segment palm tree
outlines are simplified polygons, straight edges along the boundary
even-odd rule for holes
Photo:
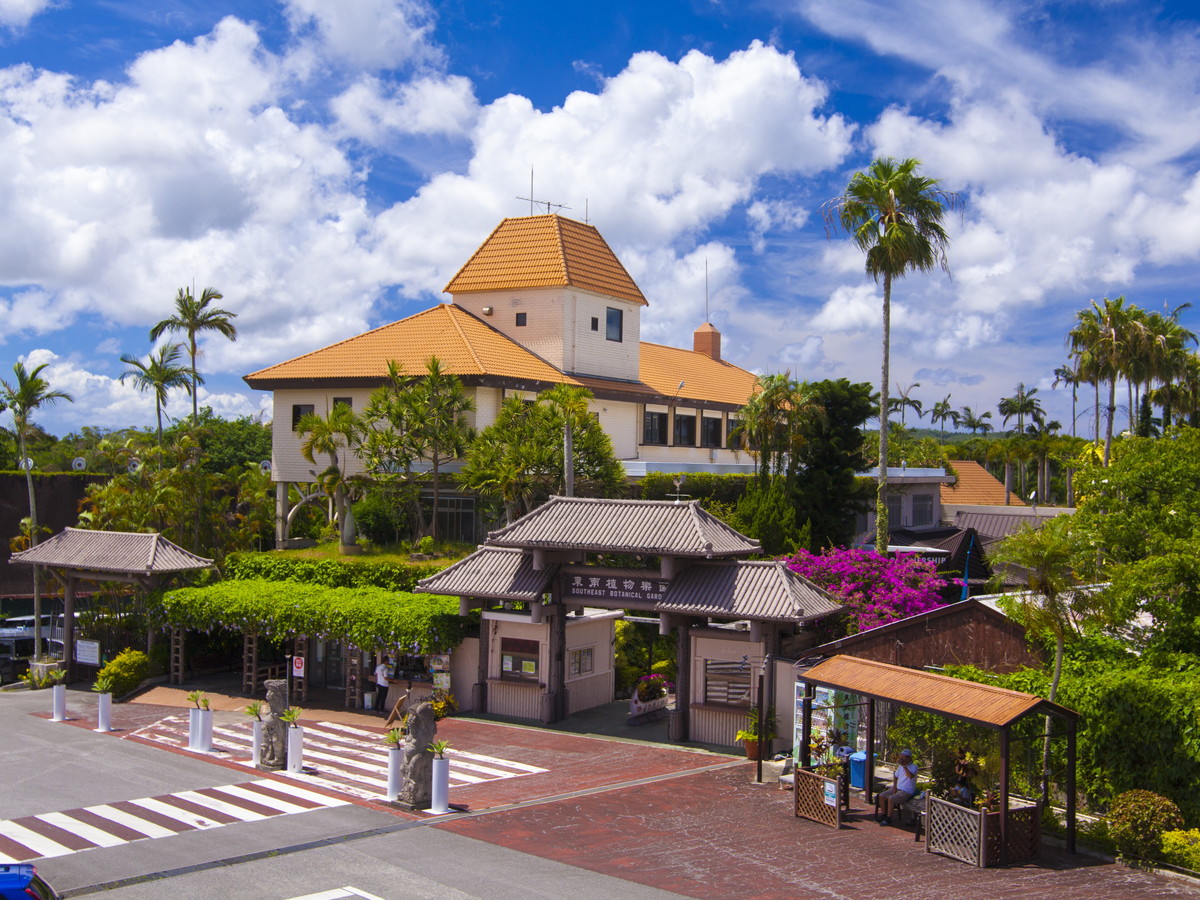
[[[1061,384],[1070,385],[1072,393],[1072,422],[1071,433],[1074,438],[1076,434],[1076,412],[1078,387],[1080,380],[1076,367],[1061,365],[1054,370],[1055,379],[1051,387],[1056,388]]]
[[[1025,434],[1025,417],[1030,415],[1036,422],[1044,417],[1044,411],[1039,400],[1034,396],[1038,391],[1037,387],[1027,389],[1023,383],[1019,383],[1013,397],[1002,398],[998,405],[998,411],[1003,417],[1003,424],[1007,426],[1010,419],[1016,417],[1018,423],[1017,434]]]
[[[27,464],[27,439],[32,429],[31,415],[36,411],[61,400],[73,403],[73,398],[65,392],[51,389],[48,382],[40,375],[48,364],[44,363],[28,371],[23,362],[19,361],[13,365],[14,379],[12,383],[0,379],[0,401],[12,414],[18,445],[18,455],[26,476],[29,506],[29,538],[31,547],[37,546],[39,533],[35,492],[32,474],[32,465]],[[34,566],[34,601],[33,605],[35,658],[40,659],[42,654],[41,621],[40,570]]]
[[[1103,455],[1103,465],[1107,466],[1110,458],[1113,428],[1116,409],[1115,401],[1117,381],[1128,373],[1131,348],[1135,341],[1130,308],[1125,306],[1125,299],[1122,295],[1114,300],[1104,299],[1101,305],[1092,300],[1090,307],[1076,314],[1076,326],[1069,332],[1068,339],[1073,354],[1079,362],[1079,371],[1099,389],[1099,382],[1107,380],[1109,389]]]
[[[205,331],[214,331],[235,342],[237,338],[237,328],[231,321],[238,314],[216,307],[208,307],[212,301],[223,299],[223,295],[215,288],[209,287],[204,289],[199,299],[194,299],[191,289],[179,288],[176,299],[174,315],[157,323],[150,331],[150,339],[155,342],[167,331],[187,334],[192,386],[191,392],[193,404],[192,424],[198,423],[198,387],[200,380],[196,369],[197,345],[197,335]]]
[[[964,406],[958,415],[958,423],[964,427],[969,429],[973,435],[982,432],[985,434],[994,428],[984,420],[991,419],[991,411],[983,411],[978,417],[969,406]]]
[[[157,424],[157,442],[160,450],[162,446],[162,413],[170,391],[177,388],[192,389],[188,368],[177,364],[182,348],[178,343],[160,346],[156,352],[152,352],[145,364],[131,355],[122,355],[121,361],[132,367],[120,376],[121,383],[131,377],[138,391],[153,391],[155,400]]]
[[[362,423],[349,406],[343,403],[336,403],[325,418],[312,412],[300,417],[295,430],[303,439],[299,448],[302,456],[310,463],[315,463],[315,453],[329,455],[330,464],[317,478],[333,496],[335,515],[341,534],[340,546],[344,548],[355,544],[355,536],[347,498],[346,464],[339,454],[357,443],[361,433]]]
[[[445,463],[461,457],[473,436],[464,416],[475,408],[459,377],[445,371],[437,357],[431,356],[427,362],[425,374],[411,381],[405,395],[410,413],[408,418],[412,425],[411,434],[418,457],[430,460],[433,504],[429,533],[436,542],[438,535],[438,515],[440,496],[440,468]]]
[[[876,508],[876,549],[881,555],[886,553],[888,540],[887,497],[888,384],[889,380],[891,290],[893,279],[904,276],[908,271],[930,271],[939,266],[948,270],[946,255],[948,237],[941,223],[946,208],[957,204],[956,196],[941,189],[937,180],[918,175],[919,160],[910,158],[898,163],[890,157],[874,160],[868,170],[854,175],[842,196],[828,202],[824,208],[826,222],[837,225],[849,233],[866,256],[866,273],[883,282],[882,323],[882,354],[879,415],[879,469]]]
[[[910,397],[911,391],[916,388],[921,386],[920,383],[913,383],[902,389],[898,383],[896,385],[898,396],[893,402],[892,408],[900,410],[901,416],[901,426],[906,425],[906,421],[905,412],[907,408],[913,408],[919,419],[923,416],[922,403],[919,399]]]
[[[959,424],[959,413],[952,408],[950,404],[950,395],[946,395],[942,400],[934,404],[930,411],[931,422],[940,423],[941,429],[940,441],[944,443],[945,422],[950,421],[956,428]]]

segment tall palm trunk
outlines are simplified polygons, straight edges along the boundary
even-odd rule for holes
[[[879,455],[876,512],[876,552],[883,556],[887,554],[889,526],[887,506],[888,436],[888,392],[889,376],[891,275],[885,271],[883,278],[882,331],[882,354],[879,423]]]
[[[1115,397],[1117,382],[1115,374],[1110,380],[1107,413],[1106,429],[1105,436],[1103,454],[1103,465],[1107,466],[1109,463],[1115,415]]]
[[[40,589],[40,569],[36,564],[33,569],[34,659],[42,660],[42,607]],[[31,465],[26,465],[25,470],[27,485],[30,516],[30,549],[38,544],[39,532],[37,516],[35,492]],[[26,446],[25,429],[18,426],[19,451],[22,464],[28,459]]]

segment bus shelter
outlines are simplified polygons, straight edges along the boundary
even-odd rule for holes
[[[941,809],[942,801],[932,800],[927,825],[927,848],[936,851],[943,838],[940,827],[955,834],[947,836],[948,854],[979,865],[1001,864],[1034,855],[1039,838],[1040,810],[1036,805],[1020,811],[1010,809],[1010,756],[1013,725],[1030,716],[1048,716],[1064,723],[1066,739],[1066,848],[1075,853],[1076,823],[1076,733],[1079,713],[1040,697],[998,687],[839,654],[796,672],[797,680],[804,683],[800,766],[810,766],[809,748],[815,688],[823,687],[860,696],[866,704],[866,759],[865,800],[871,803],[874,773],[875,715],[877,702],[883,701],[981,726],[998,734],[1000,760],[999,812],[991,814],[998,826],[991,849],[986,845],[990,818],[969,809],[953,820],[954,809]]]

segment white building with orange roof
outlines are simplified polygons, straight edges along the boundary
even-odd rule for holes
[[[468,424],[480,430],[493,422],[506,396],[531,396],[558,383],[582,386],[592,391],[591,409],[608,434],[630,478],[656,472],[750,473],[754,465],[748,454],[733,448],[730,438],[740,410],[755,389],[755,375],[722,359],[720,333],[708,322],[695,331],[691,350],[640,341],[640,317],[646,298],[596,228],[557,214],[504,219],[446,285],[451,302],[245,376],[249,387],[274,393],[272,475],[282,498],[289,483],[314,481],[313,465],[302,458],[295,424],[306,411],[327,414],[338,401],[360,410],[385,379],[389,361],[396,360],[407,374],[419,375],[432,355],[464,383],[475,405]],[[361,471],[361,462],[351,457],[349,472]]]

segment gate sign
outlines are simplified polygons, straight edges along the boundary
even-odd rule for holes
[[[826,781],[823,786],[824,790],[824,803],[829,806],[833,807],[837,806],[836,785],[834,782]]]
[[[631,601],[648,605],[663,601],[670,582],[663,579],[655,573],[636,570],[622,573],[578,574],[571,573],[564,576],[564,594],[571,598],[583,598],[618,603]]]
[[[74,648],[74,654],[75,662],[85,665],[100,666],[100,642],[92,640],[76,640]]]
[[[303,678],[305,675],[305,657],[297,655],[292,658],[292,675],[296,678]]]

